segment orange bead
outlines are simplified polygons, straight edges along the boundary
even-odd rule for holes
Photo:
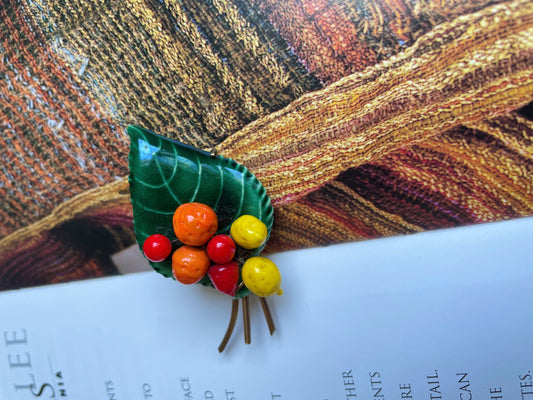
[[[205,250],[206,249],[184,245],[179,248],[173,253],[172,260],[172,272],[175,279],[184,284],[194,284],[201,280],[205,275],[210,265],[210,261]]]
[[[212,208],[204,204],[192,202],[183,204],[177,208],[173,216],[173,227],[177,238],[184,244],[192,246],[203,246],[216,232],[218,228],[218,219],[216,214]]]

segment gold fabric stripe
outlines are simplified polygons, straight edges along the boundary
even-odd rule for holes
[[[422,232],[422,228],[406,221],[401,216],[390,213],[380,209],[371,202],[365,199],[341,182],[333,180],[325,186],[334,189],[336,193],[343,193],[342,197],[346,202],[340,202],[336,199],[341,198],[340,194],[337,196],[332,196],[330,203],[334,207],[339,207],[344,213],[347,216],[364,221],[366,225],[371,227],[381,235],[386,236],[412,232]]]
[[[115,206],[119,205],[130,206],[129,186],[127,177],[101,187],[96,188],[80,194],[63,203],[53,210],[52,213],[35,223],[20,229],[0,240],[0,252],[4,252],[12,250],[22,243],[32,242],[40,238],[41,233],[52,229],[64,222],[80,216],[94,209],[100,209],[105,208],[107,204]]]
[[[359,234],[354,226],[359,224],[359,231],[364,230],[365,225],[372,228],[378,235],[387,236],[419,232],[424,231],[422,227],[406,222],[401,216],[389,213],[378,208],[373,204],[360,196],[341,182],[333,181],[321,189],[321,196],[327,196],[327,200],[321,199],[319,204],[326,209],[312,207],[313,199],[306,202],[299,201],[276,208],[275,221],[275,233],[269,241],[267,251],[281,251],[303,246],[314,246],[333,243],[368,239],[368,236]]]
[[[217,146],[220,153],[235,159],[248,167],[265,184],[275,204],[286,203],[319,187],[345,169],[376,159],[397,148],[407,146],[459,125],[475,122],[520,106],[531,100],[533,91],[533,72],[531,68],[533,54],[533,3],[520,0],[488,8],[437,28],[403,54],[362,73],[349,76],[321,91],[305,95],[284,109],[252,123]],[[421,48],[434,50],[421,53]]]
[[[276,252],[294,249],[296,247],[313,247],[321,244],[358,240],[354,236],[351,230],[310,208],[297,202],[275,209],[275,223],[274,227],[275,233],[269,240],[265,249],[265,253],[272,252]]]
[[[493,155],[491,147],[480,145],[474,146],[465,139],[450,139],[444,135],[437,140],[429,140],[423,145],[435,151],[442,151],[444,146],[447,154],[464,164],[477,176],[479,187],[484,189],[507,205],[511,206],[515,212],[529,215],[533,204],[533,182],[531,178],[531,167],[515,163],[512,157],[502,152]]]
[[[447,198],[456,200],[466,209],[470,210],[470,213],[475,215],[479,222],[503,219],[506,215],[505,210],[501,210],[501,206],[490,201],[494,198],[486,193],[485,184],[474,172],[462,164],[460,160],[449,154],[443,146],[426,146],[422,145],[409,147],[411,153],[423,159],[431,159],[433,155],[442,162],[443,154],[447,162],[447,166],[463,176],[462,180],[453,179],[447,180],[438,175],[431,167],[426,170],[418,163],[413,163],[410,158],[406,159],[394,153],[385,160],[381,160],[387,168],[394,172],[405,181],[413,182],[418,186],[425,188],[434,193],[439,193]]]
[[[167,34],[153,12],[147,7],[144,0],[129,0],[132,6],[131,10],[143,26],[153,37],[164,56],[166,61],[176,73],[186,74],[188,86],[197,94],[208,93],[213,97],[212,105],[215,111],[211,114],[211,118],[228,118],[224,111],[225,102],[223,97],[218,98],[209,84],[202,68],[195,68],[195,65],[188,65],[184,62],[187,58],[181,56],[190,50],[182,45]],[[195,26],[181,10],[177,2],[171,1],[169,6],[180,29],[184,31],[193,44],[193,48],[200,49],[200,53],[215,67],[217,71],[221,71],[225,86],[224,90],[244,100],[245,107],[249,112],[261,114],[261,109],[251,92],[239,79],[234,76],[216,55],[201,36]],[[222,124],[218,121],[211,126],[207,126],[212,129]]]
[[[235,33],[238,41],[242,42],[247,51],[251,53],[256,61],[262,64],[269,72],[272,79],[281,87],[287,86],[290,77],[276,61],[273,55],[267,52],[260,40],[255,30],[250,29],[247,22],[240,14],[234,3],[224,0],[213,0],[213,5],[221,15],[225,15],[227,20],[231,26],[231,31]],[[176,0],[172,0],[174,3]]]
[[[467,125],[470,128],[476,129],[487,133],[501,141],[507,147],[515,151],[520,155],[529,159],[533,159],[533,122],[524,118],[515,112],[507,114],[505,117],[499,119],[485,120]]]

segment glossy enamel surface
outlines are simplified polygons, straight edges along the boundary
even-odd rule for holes
[[[129,159],[130,175],[129,179],[134,218],[134,227],[137,240],[140,246],[149,235],[159,233],[168,237],[176,249],[179,244],[173,229],[172,218],[178,206],[191,202],[205,203],[216,212],[218,219],[218,227],[217,234],[229,234],[231,224],[241,215],[254,215],[266,225],[269,235],[273,222],[273,209],[266,191],[259,181],[243,166],[230,159],[219,156],[212,156],[206,152],[159,135],[142,128],[129,126],[128,131],[131,141]],[[172,277],[172,266],[170,260],[157,263],[151,262],[152,268],[167,277]],[[249,252],[248,256],[259,255],[265,244]],[[209,279],[203,279],[202,283],[209,284]]]

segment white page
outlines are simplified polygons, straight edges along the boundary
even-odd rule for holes
[[[10,292],[0,293],[0,399],[62,398],[73,399],[221,399],[225,400],[262,399],[486,399],[533,400],[533,264],[530,251],[533,234],[533,218],[510,221],[272,255],[282,272],[284,295],[268,299],[278,330],[270,337],[257,300],[252,301],[252,345],[243,344],[241,318],[225,352],[219,355],[217,348],[228,323],[231,299],[209,288],[181,285],[152,272]]]

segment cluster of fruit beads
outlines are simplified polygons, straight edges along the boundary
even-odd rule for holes
[[[240,276],[248,289],[259,296],[264,297],[274,294],[281,294],[281,276],[277,267],[272,261],[263,257],[250,257],[244,261],[242,268],[234,258],[239,248],[250,250],[256,249],[263,245],[267,238],[268,234],[267,228],[262,221],[252,215],[242,215],[233,222],[230,229],[230,235],[221,234],[215,235],[218,229],[218,218],[213,208],[201,203],[191,202],[179,206],[174,213],[172,221],[175,235],[182,245],[172,252],[172,244],[169,238],[160,234],[154,234],[148,237],[143,244],[143,253],[151,262],[162,262],[172,255],[172,272],[175,279],[184,284],[190,284],[197,283],[207,274],[216,289],[231,296],[235,296],[238,286]]]

